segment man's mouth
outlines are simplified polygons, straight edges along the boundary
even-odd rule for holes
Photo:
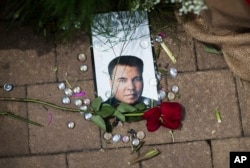
[[[136,97],[136,96],[135,92],[134,94],[130,94],[124,95],[127,97],[132,98]]]

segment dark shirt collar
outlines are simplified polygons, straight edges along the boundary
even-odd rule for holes
[[[121,102],[114,97],[113,97],[109,99],[104,102],[105,103],[107,103],[113,106],[113,107],[117,107],[120,103]],[[132,106],[138,103],[143,102],[143,101],[145,98],[141,96],[138,100],[139,101],[137,101],[133,104],[131,104]]]

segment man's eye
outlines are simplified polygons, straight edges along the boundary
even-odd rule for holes
[[[142,78],[141,77],[138,77],[134,78],[134,81],[142,81]]]
[[[119,79],[118,82],[125,82],[127,80],[125,79],[121,78],[123,79]]]

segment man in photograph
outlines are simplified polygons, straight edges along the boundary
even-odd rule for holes
[[[110,62],[108,66],[108,70],[110,78],[110,83],[112,94],[112,98],[108,99],[106,102],[111,104],[112,105],[116,106],[119,102],[123,102],[128,104],[133,105],[139,102],[143,101],[144,98],[141,96],[143,89],[143,79],[142,75],[143,71],[143,62],[140,58],[133,56],[119,56],[121,57],[117,57]]]

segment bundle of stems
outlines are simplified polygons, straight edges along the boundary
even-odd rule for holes
[[[69,108],[60,106],[49,102],[37,99],[27,98],[20,98],[4,97],[0,97],[0,101],[4,101],[21,102],[32,103],[39,104],[45,106],[54,108],[59,110],[71,112],[80,112],[83,110],[79,109]],[[43,125],[20,116],[8,111],[1,111],[0,109],[0,115],[1,115],[13,118],[18,120],[23,121],[30,124],[38,126],[43,126]]]

